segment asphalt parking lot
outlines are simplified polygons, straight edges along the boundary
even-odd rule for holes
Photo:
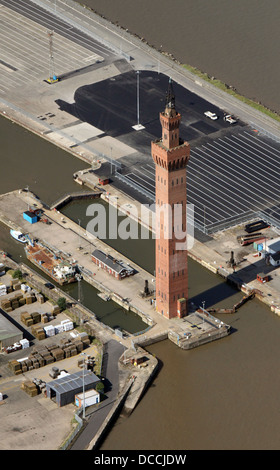
[[[0,65],[0,95],[4,95],[12,88],[30,84],[36,79],[40,80],[47,79],[52,71],[58,76],[64,75],[77,70],[84,69],[97,63],[105,61],[111,58],[113,54],[110,50],[82,32],[27,0],[0,0],[0,19],[1,23],[0,40],[2,45]],[[50,44],[48,32],[53,31],[52,48],[53,62],[50,61]]]
[[[182,114],[180,133],[182,139],[189,141],[191,146],[191,156],[187,169],[187,184],[188,202],[194,205],[196,226],[202,230],[214,231],[243,218],[252,218],[257,211],[261,211],[264,216],[273,216],[280,225],[280,187],[278,181],[280,166],[280,144],[240,121],[234,124],[230,124],[224,120],[224,114],[230,112],[213,106],[195,94],[174,83],[177,110]],[[99,134],[93,140],[92,145],[107,137],[114,138],[126,145],[128,150],[124,155],[110,161],[99,170],[100,174],[110,174],[113,184],[141,202],[153,203],[155,195],[155,170],[150,151],[151,141],[161,136],[159,113],[164,107],[168,79],[164,75],[148,71],[141,71],[138,89],[136,73],[131,71],[91,85],[83,86],[76,90],[73,103],[58,101],[59,106],[65,111],[99,129]],[[205,110],[210,110],[218,116],[218,120],[211,120],[204,115]],[[139,109],[139,122],[145,128],[137,132],[133,127],[137,122]]]

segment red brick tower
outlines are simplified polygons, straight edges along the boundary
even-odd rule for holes
[[[187,314],[188,282],[186,239],[186,205],[187,201],[186,190],[186,167],[190,154],[190,147],[188,142],[182,141],[179,137],[179,128],[181,116],[175,109],[175,99],[171,79],[170,79],[166,100],[165,111],[160,113],[160,120],[162,127],[162,138],[151,143],[152,156],[156,166],[156,241],[156,310],[167,318],[182,317]],[[183,234],[177,236],[181,228]],[[181,215],[176,212],[179,208]],[[168,212],[170,217],[165,217]],[[181,248],[185,244],[184,250]]]

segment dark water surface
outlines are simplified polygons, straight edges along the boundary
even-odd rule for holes
[[[152,45],[159,49],[172,53],[174,57],[182,63],[192,65],[227,84],[235,87],[237,91],[247,97],[260,102],[273,110],[280,112],[280,96],[278,91],[280,75],[279,51],[280,35],[279,19],[280,15],[280,5],[279,0],[236,0],[232,1],[218,0],[114,0],[83,0],[83,3],[108,19],[126,28],[131,32],[143,37]]]
[[[71,154],[50,143],[36,135],[3,117],[0,116],[0,152],[1,170],[0,174],[1,194],[17,189],[29,187],[29,189],[39,196],[41,200],[48,204],[54,202],[61,196],[70,192],[77,192],[82,190],[80,186],[73,181],[73,175],[76,171],[89,167],[86,163],[78,159]]]

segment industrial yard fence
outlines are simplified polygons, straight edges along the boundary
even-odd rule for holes
[[[78,424],[77,425],[65,442],[59,447],[59,450],[67,450],[70,446],[75,438],[79,433],[83,427],[84,423],[82,418],[78,415],[82,413],[82,409],[80,409],[74,416]]]

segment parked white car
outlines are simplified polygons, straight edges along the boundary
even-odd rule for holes
[[[234,118],[233,117],[232,115],[228,114],[224,116],[224,120],[230,123],[231,124],[233,124],[237,122],[238,121]]]
[[[216,114],[209,111],[205,111],[207,112],[204,112],[204,115],[212,120],[217,120],[218,118],[218,116]]]

